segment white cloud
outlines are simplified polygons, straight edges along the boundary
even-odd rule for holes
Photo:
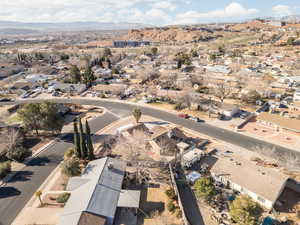
[[[176,9],[176,5],[175,5],[172,3],[168,1],[161,1],[154,3],[152,6],[153,8],[160,9],[175,10]]]
[[[273,14],[277,16],[287,16],[292,14],[292,10],[291,10],[290,6],[284,5],[277,5],[273,7],[272,10]]]
[[[177,15],[176,18],[175,22],[183,24],[188,23],[199,23],[201,19],[218,18],[240,18],[254,14],[255,14],[259,11],[256,9],[251,8],[249,9],[245,8],[244,6],[239,3],[235,2],[233,2],[223,9],[206,12],[204,13],[196,11],[189,11],[182,14]]]

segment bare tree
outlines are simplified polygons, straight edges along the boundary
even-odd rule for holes
[[[11,128],[13,129],[7,129],[7,131],[5,135],[5,141],[6,149],[9,151],[13,149],[21,143],[21,136],[19,132],[20,131],[16,131],[18,130]]]
[[[232,93],[233,92],[233,88],[230,83],[221,82],[214,85],[216,86],[212,89],[212,93],[222,102],[220,103],[223,103],[225,99],[229,97]]]

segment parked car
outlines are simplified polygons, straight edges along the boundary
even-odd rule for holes
[[[56,91],[52,93],[52,96],[56,96],[56,97],[61,95]]]
[[[179,114],[177,115],[181,118],[188,119],[189,117],[189,115],[187,114]]]
[[[225,115],[220,113],[219,115],[218,113],[218,119],[221,120],[225,120],[226,118],[226,116]]]
[[[8,102],[12,101],[12,99],[6,98],[0,98],[0,102]]]
[[[191,116],[190,115],[189,119],[196,122],[201,122],[202,120],[197,117]]]
[[[239,117],[243,119],[245,119],[252,113],[242,110],[241,109]]]

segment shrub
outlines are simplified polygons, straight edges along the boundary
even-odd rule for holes
[[[28,149],[22,146],[18,146],[14,148],[7,152],[6,157],[12,160],[14,160],[20,162],[22,162],[28,157],[31,155],[31,151]]]
[[[172,200],[170,200],[167,205],[167,207],[168,211],[173,213],[176,209],[176,207]]]
[[[0,163],[0,179],[4,178],[11,170],[11,164],[8,160],[7,162]]]
[[[181,217],[182,219],[182,212],[180,208],[179,207],[176,211],[176,217],[180,219]]]
[[[62,165],[61,169],[62,169],[61,173],[69,177],[78,176],[81,174],[80,162],[76,159],[72,158],[71,159],[65,160]]]
[[[57,203],[66,203],[68,200],[70,196],[70,193],[63,193],[59,195],[56,199]]]
[[[165,193],[169,198],[175,200],[176,199],[176,195],[174,189],[170,188],[166,190]]]
[[[74,148],[69,148],[64,154],[64,158],[67,159],[69,159],[73,157],[75,153],[75,152]]]

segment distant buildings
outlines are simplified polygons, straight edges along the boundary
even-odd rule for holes
[[[150,41],[129,41],[123,40],[125,41],[114,41],[113,43],[114,47],[118,48],[131,47],[135,47],[148,46],[150,45]]]

